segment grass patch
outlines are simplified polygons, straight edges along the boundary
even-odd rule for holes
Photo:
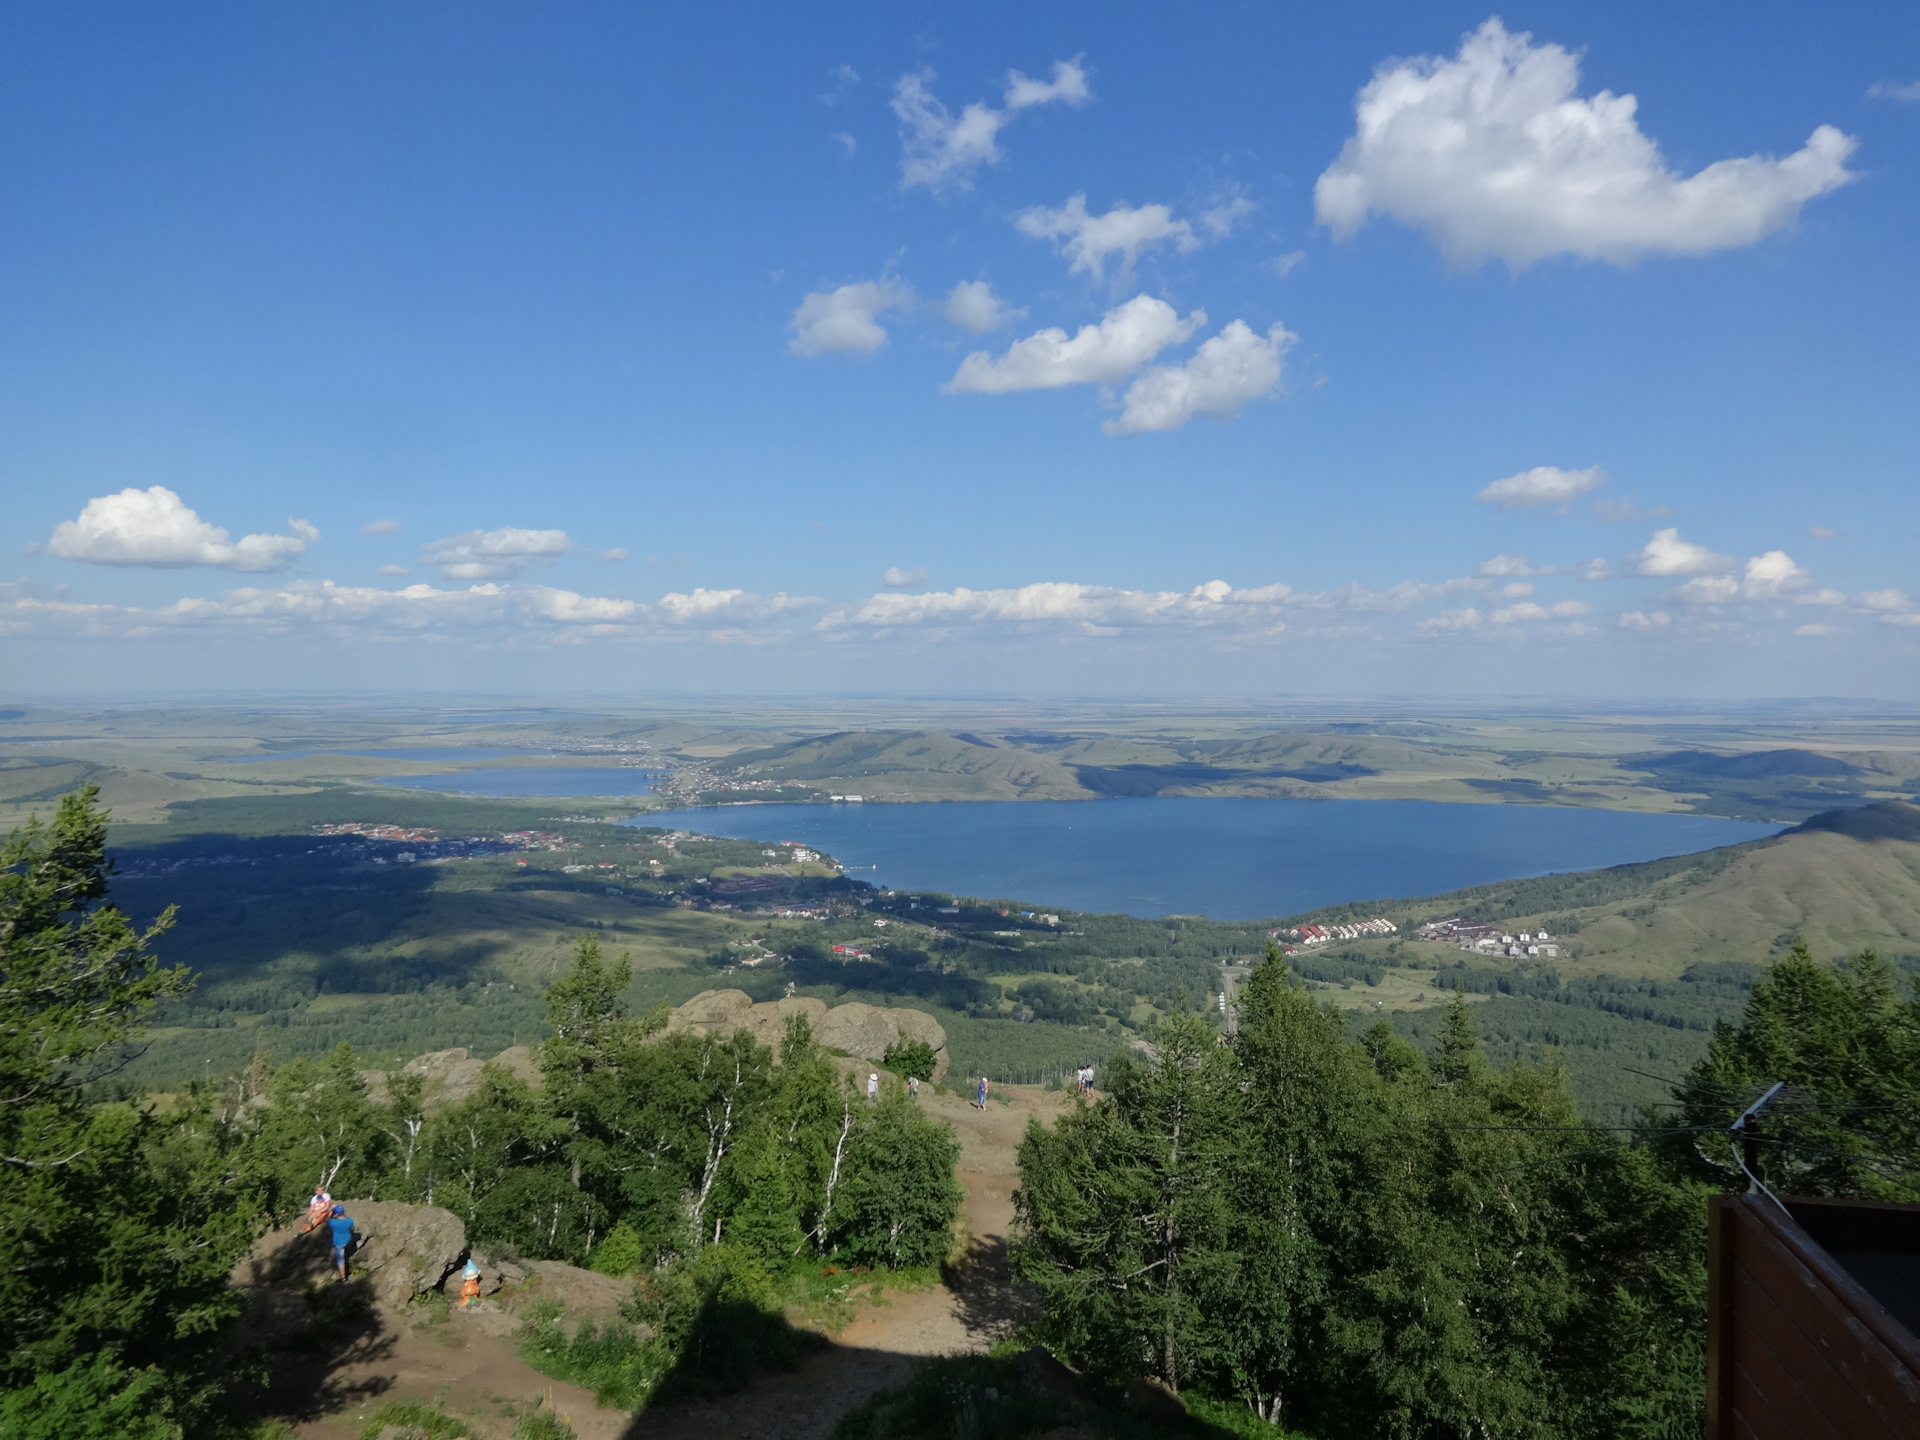
[[[460,1440],[473,1434],[464,1423],[437,1406],[418,1401],[395,1401],[384,1404],[375,1410],[361,1433],[361,1440],[377,1440],[382,1430],[389,1426],[406,1426],[422,1432],[430,1440]]]
[[[659,1276],[643,1276],[619,1321],[600,1326],[585,1323],[569,1338],[560,1324],[559,1306],[532,1306],[521,1342],[522,1354],[537,1370],[592,1390],[601,1404],[631,1409],[664,1398],[734,1393],[750,1383],[756,1370],[791,1370],[805,1353],[825,1343],[821,1335],[793,1325],[786,1314],[790,1287],[740,1247],[723,1244],[706,1247],[697,1257]],[[825,1287],[815,1302],[828,1307],[841,1302]]]

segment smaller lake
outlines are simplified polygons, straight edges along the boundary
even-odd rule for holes
[[[664,772],[634,768],[594,767],[504,767],[439,775],[380,777],[377,783],[425,790],[491,797],[623,797],[650,794]]]
[[[1227,921],[1279,916],[1345,901],[1412,897],[1521,877],[1594,869],[1714,848],[1770,836],[1782,827],[1719,818],[1532,806],[1382,801],[1183,798],[836,805],[755,804],[657,811],[624,822],[740,838],[798,841],[821,848],[847,866],[850,877],[892,888],[921,889],[1148,917],[1193,913]]]

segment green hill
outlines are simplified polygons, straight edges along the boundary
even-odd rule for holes
[[[901,732],[842,732],[779,746],[739,751],[715,768],[723,773],[758,775],[803,782],[834,793],[854,793],[877,799],[1082,799],[1093,795],[1065,765],[1024,750],[942,732],[928,730]]]

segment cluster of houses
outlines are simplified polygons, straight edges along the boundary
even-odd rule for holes
[[[1453,916],[1427,923],[1420,927],[1420,938],[1457,944],[1462,951],[1484,955],[1499,955],[1511,958],[1559,958],[1559,940],[1544,929],[1507,933],[1494,925]]]
[[[1379,916],[1351,923],[1331,924],[1324,926],[1308,925],[1268,931],[1269,938],[1279,939],[1283,937],[1293,940],[1304,946],[1320,945],[1336,940],[1350,941],[1395,934],[1398,928],[1391,922]]]

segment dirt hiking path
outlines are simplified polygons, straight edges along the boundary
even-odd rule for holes
[[[599,1408],[590,1393],[540,1374],[519,1357],[513,1338],[519,1322],[502,1313],[455,1314],[442,1326],[411,1326],[389,1319],[377,1323],[334,1359],[306,1375],[287,1377],[290,1387],[318,1397],[293,1421],[303,1440],[357,1440],[376,1406],[388,1400],[444,1401],[483,1440],[507,1440],[514,1422],[507,1408],[520,1413],[550,1404],[586,1440],[821,1440],[840,1417],[875,1393],[903,1383],[917,1357],[986,1349],[1027,1314],[1007,1272],[1006,1249],[1017,1182],[1015,1151],[1031,1116],[1048,1122],[1071,1106],[1071,1095],[1008,1086],[981,1111],[957,1095],[923,1094],[919,1102],[927,1112],[951,1123],[961,1147],[958,1174],[964,1188],[961,1218],[972,1245],[951,1283],[908,1294],[890,1293],[877,1305],[860,1307],[853,1321],[792,1372],[762,1375],[750,1389],[722,1399],[664,1405],[638,1414]]]

